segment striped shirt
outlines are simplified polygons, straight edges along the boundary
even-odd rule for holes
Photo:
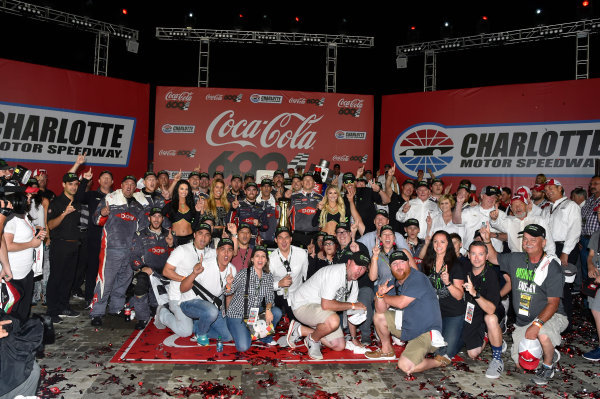
[[[248,290],[248,307],[246,311],[247,316],[250,312],[250,309],[254,307],[261,307],[268,304],[273,304],[274,299],[273,282],[273,274],[264,272],[260,280],[253,266],[248,266],[251,267],[250,276],[250,282]],[[235,276],[232,288],[226,295],[234,295],[227,310],[227,317],[232,318],[244,318],[244,301],[246,281],[248,274],[246,270],[242,270]]]
[[[590,236],[596,231],[600,230],[600,223],[596,214],[597,211],[593,210],[600,205],[600,195],[598,198],[590,197],[586,200],[581,210],[582,222],[583,223],[582,230],[582,235],[586,236]]]

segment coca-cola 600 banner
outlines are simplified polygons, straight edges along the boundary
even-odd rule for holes
[[[600,88],[600,79],[488,87],[458,90],[384,96],[382,106],[382,134],[381,163],[395,162],[398,172],[414,178],[420,168],[426,173],[430,169],[438,176],[449,182],[456,182],[463,177],[470,178],[478,187],[493,183],[513,187],[524,184],[531,187],[538,172],[559,179],[568,191],[578,185],[586,187],[594,171],[594,159],[600,157],[600,109],[596,98]]]
[[[232,174],[265,169],[269,170],[316,164],[322,159],[341,164],[342,170],[355,170],[372,156],[373,136],[373,97],[347,94],[206,88],[158,87],[156,99],[155,144],[155,169],[189,172],[198,166],[211,174],[216,170],[224,170],[226,177]]]
[[[7,60],[0,59],[0,156],[13,166],[19,164],[31,169],[44,169],[48,171],[50,189],[61,192],[62,177],[81,153],[87,157],[86,166],[90,166],[97,177],[101,170],[110,169],[118,183],[125,174],[142,175],[147,167],[148,112],[149,86],[122,80]]]

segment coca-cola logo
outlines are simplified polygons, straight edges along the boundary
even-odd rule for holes
[[[316,209],[311,207],[307,207],[305,208],[299,209],[298,212],[303,214],[306,215],[313,215],[316,213]]]
[[[343,108],[354,108],[358,109],[363,107],[364,100],[360,99],[346,100],[342,98],[338,102],[338,107]]]
[[[213,94],[207,94],[205,98],[205,100],[210,101],[222,101],[223,99],[223,95],[221,94],[217,94],[211,95]]]
[[[274,146],[280,149],[287,147],[291,149],[310,149],[315,145],[317,132],[312,130],[312,125],[319,122],[324,116],[317,117],[315,113],[307,117],[297,113],[282,113],[276,116],[271,121],[241,119],[237,122],[234,118],[235,114],[233,110],[226,110],[215,117],[206,130],[206,140],[208,144],[215,147],[231,144],[237,144],[243,147],[258,147],[269,148]],[[233,139],[220,142],[216,141],[229,136]]]
[[[149,248],[148,251],[155,255],[161,255],[166,253],[166,249],[162,247],[156,246],[155,247]]]
[[[291,98],[287,101],[291,104],[305,104],[319,106],[323,106],[325,99],[326,98],[316,99],[296,98]]]
[[[177,155],[177,151],[175,150],[160,150],[158,154],[160,156],[173,156]]]
[[[291,104],[304,104],[306,103],[306,99],[304,98],[291,98],[287,101]]]
[[[174,108],[186,111],[188,110],[192,99],[193,93],[191,92],[186,92],[176,93],[169,91],[165,96],[166,104],[166,108]]]
[[[122,213],[115,215],[125,221],[136,221],[137,219],[135,216],[128,212],[124,212]]]

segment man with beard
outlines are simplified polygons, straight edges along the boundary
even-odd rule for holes
[[[227,238],[223,238],[218,243],[216,253],[216,258],[201,259],[183,280],[180,285],[181,297],[180,307],[183,314],[193,320],[193,330],[197,343],[201,346],[207,346],[210,339],[218,339],[220,336],[223,342],[228,342],[233,340],[226,323],[225,318],[226,300],[224,296],[224,290],[232,286],[236,272],[235,267],[230,263],[234,248],[234,242]],[[183,268],[179,268],[177,273],[182,274],[188,273]],[[203,288],[192,289],[196,281]],[[231,296],[227,296],[227,304],[231,300]]]
[[[256,183],[250,182],[245,185],[245,199],[232,202],[232,206],[228,214],[227,219],[230,223],[234,223],[238,225],[243,222],[249,224],[252,230],[252,237],[250,243],[250,245],[254,246],[260,231],[266,231],[268,228],[267,213],[261,204],[257,203],[256,200],[258,193],[258,189]]]
[[[252,238],[251,227],[249,224],[241,222],[237,230],[237,238],[235,233],[232,238],[238,240],[238,247],[237,254],[232,258],[231,262],[235,267],[238,272],[244,269],[249,265],[253,248],[250,244],[251,238]]]
[[[104,170],[99,175],[98,181],[99,187],[95,190],[86,190],[87,186],[91,183],[92,176],[87,173],[84,174],[75,197],[77,202],[87,205],[89,210],[87,238],[87,252],[82,255],[87,257],[85,276],[85,291],[84,295],[85,301],[89,309],[91,306],[99,265],[99,257],[101,249],[102,226],[97,225],[94,221],[94,213],[100,203],[106,195],[112,192],[113,176],[110,171]]]
[[[418,220],[420,226],[426,226],[427,216],[433,218],[439,214],[440,210],[436,202],[430,199],[430,194],[431,192],[426,181],[419,181],[416,185],[417,198],[411,200],[403,205],[396,215],[396,219],[401,223],[405,223],[408,219],[414,219]],[[424,228],[419,231],[418,238],[421,239],[425,239],[427,231]]]
[[[505,213],[498,210],[498,204],[494,211],[490,212],[490,226],[494,228],[500,232],[507,233],[508,239],[508,245],[511,252],[522,252],[522,237],[519,233],[529,224],[537,224],[542,226],[547,231],[549,231],[547,222],[545,218],[541,216],[536,216],[529,214],[532,208],[530,200],[525,196],[514,196],[511,201],[510,206],[514,216],[509,216]],[[555,247],[554,242],[549,235],[546,240],[545,251],[549,253],[555,253]]]
[[[123,178],[121,188],[105,196],[101,201],[94,213],[94,222],[99,226],[103,227],[100,261],[90,315],[92,319],[92,326],[101,326],[103,317],[110,299],[109,314],[121,314],[125,303],[125,294],[133,276],[133,272],[130,266],[130,248],[135,232],[145,227],[148,223],[148,219],[145,214],[145,208],[148,204],[142,193],[135,193],[136,185],[136,180],[134,176],[128,175]]]
[[[365,310],[364,304],[357,302],[358,292],[358,285],[356,281],[367,271],[370,260],[367,252],[358,252],[351,255],[345,264],[336,264],[319,269],[315,274],[295,291],[291,298],[291,305],[297,322],[292,320],[288,329],[287,342],[294,349],[295,343],[300,337],[306,337],[304,341],[311,359],[322,361],[321,344],[335,351],[343,351],[346,347],[344,335],[340,326],[340,318],[337,313],[352,310]]]
[[[227,194],[227,198],[230,203],[236,200],[240,201],[245,198],[245,194],[242,188],[242,179],[240,175],[236,174],[231,176],[230,186],[231,186],[229,191]]]
[[[284,174],[282,170],[277,170],[273,173],[272,184],[272,195],[276,198],[278,199],[282,197],[286,191],[284,185]]]
[[[441,336],[442,322],[438,298],[427,276],[409,266],[408,257],[403,251],[396,251],[389,256],[390,266],[394,280],[379,285],[375,300],[375,314],[373,319],[376,330],[381,342],[381,348],[371,352],[366,352],[365,356],[370,359],[385,360],[395,360],[396,356],[392,346],[391,334],[407,342],[404,350],[398,362],[398,367],[408,375],[427,370],[442,365],[438,360],[425,358],[428,353],[433,353],[436,349],[437,342]]]
[[[495,264],[499,264],[501,271],[509,274],[513,288],[512,292],[513,306],[516,316],[515,329],[512,334],[513,342],[511,350],[511,355],[515,364],[532,370],[537,367],[539,360],[529,358],[526,362],[521,359],[519,347],[522,340],[538,341],[542,348],[543,354],[543,363],[531,380],[538,385],[546,385],[554,375],[554,368],[560,358],[560,353],[554,348],[561,344],[561,333],[567,328],[568,322],[561,298],[563,294],[564,277],[560,263],[556,256],[544,252],[546,232],[544,228],[535,224],[529,224],[523,231],[523,252],[504,254],[498,254],[490,243],[489,230],[486,226],[480,229],[481,235],[488,249],[488,260]]]
[[[593,176],[590,182],[589,187],[590,196],[585,202],[581,209],[582,224],[582,229],[579,243],[580,247],[581,273],[583,277],[587,277],[588,273],[587,261],[589,252],[588,247],[591,235],[600,229],[600,223],[597,214],[600,204],[600,176]]]
[[[533,204],[537,206],[542,209],[543,209],[550,205],[550,202],[546,199],[544,189],[544,184],[540,184],[536,183],[531,189],[531,197]]]
[[[373,231],[376,229],[372,221],[374,220],[376,213],[376,208],[375,204],[386,205],[390,202],[389,196],[377,185],[371,188],[357,184],[356,179],[353,173],[350,172],[343,175],[343,182],[345,191],[348,192],[351,186],[355,188],[356,192],[353,198],[356,208],[365,225],[365,233]],[[350,209],[349,199],[345,197],[344,198],[346,209]],[[361,167],[356,173],[361,176],[364,167]]]
[[[149,210],[148,221],[149,219],[149,226],[136,232],[134,236],[131,251],[131,267],[136,272],[135,281],[134,295],[131,301],[131,306],[135,308],[136,319],[138,320],[135,329],[140,330],[144,328],[151,316],[150,306],[157,308],[157,301],[152,290],[149,277],[155,272],[162,277],[162,272],[174,244],[174,239],[169,230],[162,227],[163,219],[162,208],[158,207],[154,207]]]
[[[205,172],[202,172],[198,174],[199,180],[199,186],[198,191],[205,194],[209,194],[210,188],[210,178],[209,174]]]

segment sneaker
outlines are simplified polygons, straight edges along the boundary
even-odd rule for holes
[[[143,330],[146,326],[148,324],[148,320],[138,320],[134,328],[136,329],[134,330]]]
[[[554,367],[548,368],[547,368],[543,366],[538,369],[538,370],[535,375],[531,380],[533,382],[538,385],[547,385],[548,381],[554,376]]]
[[[95,327],[103,326],[102,325],[102,318],[100,317],[93,317],[91,321],[91,325]]]
[[[84,308],[87,310],[91,310],[92,308],[93,303],[91,302]]]
[[[593,361],[599,361],[600,359],[600,347],[598,347],[593,350],[583,354],[583,357],[588,360]]]
[[[193,342],[197,343],[198,336],[195,334],[194,334],[190,337],[190,341]]]
[[[310,336],[305,337],[304,342],[308,350],[308,354],[311,359],[316,360],[322,360],[323,356],[320,349],[321,344],[318,342],[313,341]]]
[[[502,345],[502,353],[505,353],[507,349],[507,344],[505,340],[503,340]]]
[[[62,321],[62,319],[57,315],[49,315],[50,318],[53,324],[60,324]]]
[[[560,359],[561,357],[560,352],[555,348],[553,356],[552,364],[553,368],[554,368]]]
[[[277,341],[273,339],[274,340],[272,340],[268,342],[266,342],[266,345],[271,346],[277,346],[278,344],[278,342]]]
[[[72,297],[78,300],[83,300],[85,299],[84,296],[83,292],[74,292],[72,296],[74,296]]]
[[[492,379],[496,379],[500,377],[504,369],[504,365],[502,360],[494,359],[492,359],[490,363],[486,372],[486,377]]]
[[[60,317],[77,317],[81,314],[80,313],[71,309],[66,309],[62,311],[59,314]]]
[[[391,351],[387,353],[383,353],[381,349],[377,349],[376,351],[369,351],[365,353],[365,357],[370,359],[379,360],[395,360],[396,356],[394,351]]]
[[[296,346],[295,342],[299,340],[301,336],[300,333],[301,324],[297,322],[294,320],[292,320],[289,325],[288,331],[286,337],[286,341],[290,348],[296,348]]]
[[[200,346],[208,346],[209,344],[209,340],[206,334],[202,334],[204,335],[199,335],[197,338],[197,344]]]
[[[165,329],[166,327],[160,320],[160,313],[164,306],[162,305],[160,305],[157,309],[156,316],[155,314],[154,321],[155,327],[158,329]]]
[[[283,348],[285,348],[289,346],[287,342],[287,336],[285,335],[283,335],[277,339],[277,345]]]

